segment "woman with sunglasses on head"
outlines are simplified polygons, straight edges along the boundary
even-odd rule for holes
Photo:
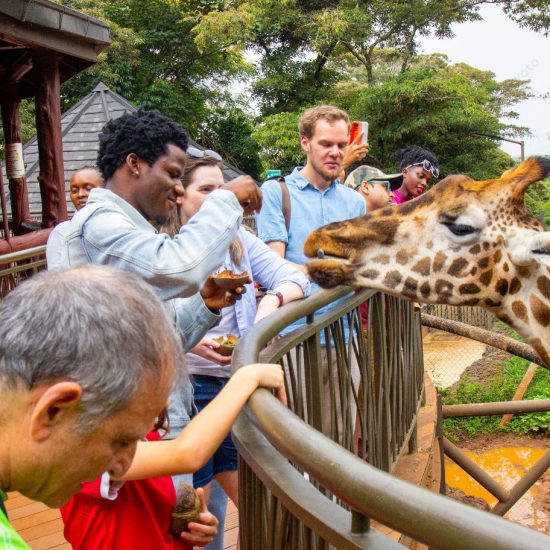
[[[393,191],[393,204],[401,204],[417,197],[424,193],[431,181],[439,176],[439,162],[435,155],[430,151],[417,146],[411,145],[397,152],[396,157],[402,176],[402,184],[398,189]]]

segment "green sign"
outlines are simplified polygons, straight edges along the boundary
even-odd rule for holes
[[[281,176],[281,170],[267,170],[266,173],[266,177],[268,178],[272,178],[277,176]]]

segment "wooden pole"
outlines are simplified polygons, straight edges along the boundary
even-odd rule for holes
[[[512,399],[514,401],[518,401],[522,400],[525,393],[536,372],[538,365],[531,363],[528,368],[523,377]],[[504,414],[501,420],[500,426],[504,426],[510,422],[513,417],[513,414]]]
[[[42,228],[54,227],[59,222],[67,219],[67,209],[65,197],[65,189],[61,124],[60,93],[60,78],[58,57],[56,53],[48,50],[36,50],[33,54],[33,63],[35,75],[35,92],[37,137],[40,171],[38,178],[42,200]]]
[[[3,87],[1,100],[3,129],[7,164],[6,162],[10,194],[12,221],[12,230],[15,235],[22,234],[29,230],[22,225],[31,220],[29,205],[28,194],[24,172],[15,173],[10,167],[11,163],[9,162],[12,149],[16,149],[16,153],[22,154],[22,136],[21,132],[19,111],[20,101],[16,83],[9,83]]]

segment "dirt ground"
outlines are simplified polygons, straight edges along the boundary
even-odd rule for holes
[[[464,439],[457,444],[462,450],[477,452],[506,447],[524,447],[539,448],[547,450],[550,449],[550,436],[544,434],[529,436],[510,433],[497,433],[484,435],[471,439]],[[537,488],[539,489],[533,499],[532,505],[534,509],[550,517],[550,468],[536,483]],[[480,509],[489,509],[487,503],[482,499],[467,495],[459,490],[453,489],[449,491],[448,496],[456,499]]]

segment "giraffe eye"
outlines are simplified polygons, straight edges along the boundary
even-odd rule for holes
[[[442,222],[454,235],[459,236],[464,236],[471,235],[477,233],[479,229],[469,225],[453,223],[451,222]]]

